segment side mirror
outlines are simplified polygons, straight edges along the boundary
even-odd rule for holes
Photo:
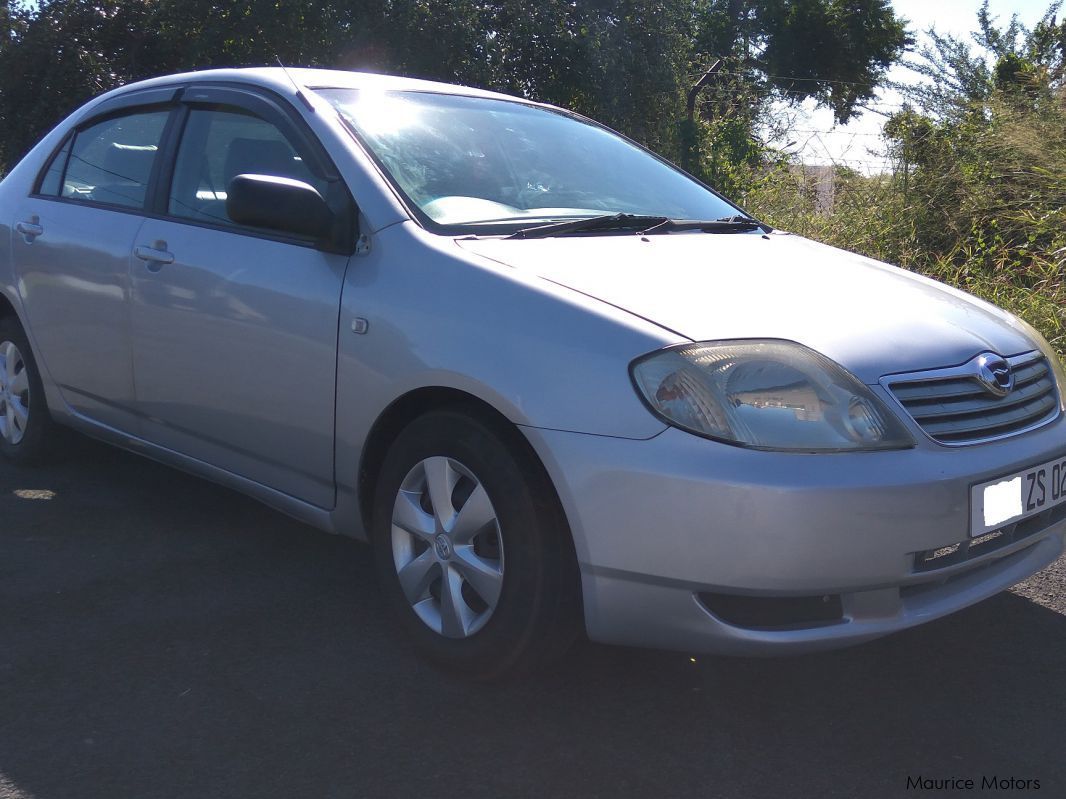
[[[237,224],[268,229],[321,239],[328,237],[333,226],[334,216],[324,199],[314,187],[302,181],[283,177],[253,174],[241,174],[233,178],[227,187],[226,211],[229,218]]]

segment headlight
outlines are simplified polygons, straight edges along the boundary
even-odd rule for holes
[[[915,443],[901,424],[865,385],[833,361],[802,345],[782,340],[734,340],[669,347],[636,360],[631,367],[632,379],[651,410],[671,425],[705,437],[752,448],[799,451],[832,451],[910,448]]]

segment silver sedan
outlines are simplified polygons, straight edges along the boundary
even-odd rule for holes
[[[1060,557],[1066,526],[1066,433],[1062,365],[1044,340],[1024,322],[973,297],[911,273],[769,228],[712,190],[620,135],[564,110],[478,90],[383,76],[312,70],[253,69],[189,73],[129,85],[90,101],[43,139],[0,185],[0,451],[15,462],[39,461],[55,448],[60,424],[237,489],[318,528],[371,541],[386,601],[427,658],[475,678],[522,671],[561,654],[582,633],[601,642],[739,654],[799,652],[859,642],[945,615],[1008,587]]]

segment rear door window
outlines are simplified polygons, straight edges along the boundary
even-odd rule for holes
[[[73,200],[137,209],[144,207],[150,175],[159,152],[159,146],[169,114],[169,110],[157,110],[112,117],[79,130],[71,143],[63,147],[46,170],[41,186],[41,193]],[[63,169],[62,178],[58,179],[59,169]]]

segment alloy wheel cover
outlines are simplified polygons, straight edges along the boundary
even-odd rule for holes
[[[484,487],[472,471],[452,457],[434,456],[421,461],[410,470],[401,485],[394,502],[391,525],[391,538],[393,561],[403,594],[418,617],[431,629],[444,637],[456,639],[468,638],[483,628],[495,611],[502,591],[504,574],[504,546],[496,511]]]
[[[12,445],[19,445],[24,437],[29,423],[30,403],[30,393],[29,376],[26,363],[18,347],[10,340],[2,340],[0,344],[0,438]]]

